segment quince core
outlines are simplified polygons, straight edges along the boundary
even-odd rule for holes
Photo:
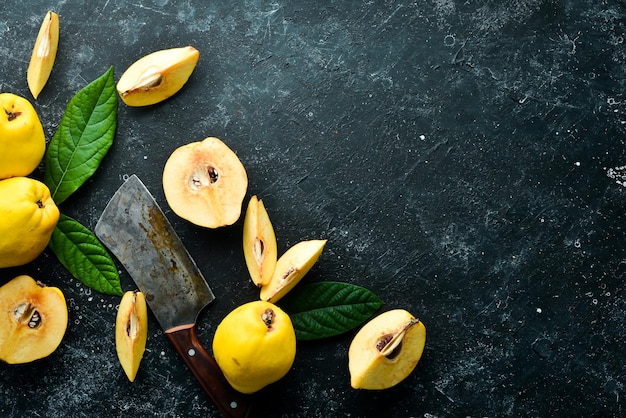
[[[10,364],[26,363],[46,357],[56,350],[60,344],[67,328],[68,320],[68,311],[64,296],[60,289],[53,287],[47,287],[26,275],[19,275],[0,288],[0,360]]]
[[[363,326],[355,336],[350,346],[348,354],[351,386],[356,389],[382,390],[396,385],[406,378],[414,370],[422,355],[426,339],[426,330],[422,322],[407,311],[402,309],[395,309],[380,314]]]
[[[181,146],[172,153],[166,162],[163,173],[163,187],[166,200],[173,211],[180,217],[200,226],[208,228],[216,228],[233,224],[240,218],[243,200],[247,190],[248,180],[245,168],[235,153],[223,142],[219,138],[209,137],[201,141]]]

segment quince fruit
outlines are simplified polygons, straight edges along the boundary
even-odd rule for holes
[[[32,261],[43,252],[47,245],[59,219],[59,210],[51,197],[48,187],[37,180],[26,177],[14,177],[0,181],[0,268],[18,266],[23,265]]]
[[[240,218],[243,200],[247,190],[248,180],[245,168],[237,156],[224,142],[214,137],[209,137],[201,141],[190,143],[177,148],[170,156],[165,165],[162,178],[165,197],[172,210],[180,217],[200,226],[210,228],[216,228],[233,224]]]
[[[194,70],[199,58],[199,51],[190,45],[185,47],[168,49],[154,52],[141,58],[131,65],[121,76],[116,87],[121,98],[126,105],[135,107],[155,104],[163,101],[177,93],[186,83]]]
[[[46,142],[43,128],[35,109],[27,99],[11,93],[0,93],[0,179],[22,176],[27,176],[35,170],[41,161],[45,152]]]
[[[60,344],[67,328],[68,320],[68,311],[64,296],[60,289],[53,287],[46,287],[29,276],[21,275],[11,280],[0,288],[0,360],[10,364],[28,363],[46,357],[56,350]]]
[[[426,339],[426,330],[422,322],[407,311],[402,309],[396,309],[382,313],[363,326],[355,336],[349,348],[349,370],[351,378],[351,386],[356,389],[362,389],[379,390],[389,388],[401,382],[414,370],[422,355]]]
[[[147,321],[147,307],[145,298],[142,292],[134,291],[129,291],[124,293],[119,306],[116,318],[115,334],[116,338],[116,350],[120,364],[129,380],[133,382],[135,378],[144,353],[147,339],[148,322]]]
[[[41,25],[37,38],[35,42],[27,72],[27,80],[29,88],[35,100],[46,84],[51,73],[58,49],[59,37],[59,19],[58,14],[48,11]]]
[[[271,278],[269,282],[261,287],[260,294],[260,299],[269,302],[275,303],[291,290],[304,277],[317,261],[327,241],[328,240],[308,240],[299,242],[291,247],[278,259]]]
[[[254,284],[260,287],[269,283],[275,269],[277,261],[277,243],[274,230],[268,214],[262,201],[256,195],[251,197],[246,211],[243,228],[243,247],[245,260],[252,280]]]
[[[254,393],[285,376],[291,368],[295,359],[296,347],[296,337],[292,323],[288,315],[278,307],[271,303],[262,301],[253,301],[240,306],[229,313],[218,326],[215,332],[213,342],[213,351],[215,359],[231,386],[238,391],[247,394]]]

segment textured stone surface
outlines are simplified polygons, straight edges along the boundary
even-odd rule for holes
[[[387,303],[382,309],[405,308],[423,320],[429,333],[425,353],[415,372],[399,386],[381,393],[350,390],[346,354],[353,333],[314,343],[300,343],[294,368],[286,378],[254,397],[264,415],[290,417],[598,416],[623,415],[625,407],[624,316],[626,169],[625,127],[626,7],[622,2],[597,0],[409,1],[259,1],[67,0],[47,2],[60,15],[61,41],[52,77],[35,104],[50,139],[72,94],[114,65],[117,80],[128,64],[154,50],[191,44],[201,51],[199,64],[186,87],[172,99],[150,108],[132,109],[120,104],[116,141],[96,175],[60,208],[92,229],[108,200],[126,176],[136,172],[160,202],[219,299],[198,317],[199,336],[208,348],[217,323],[235,306],[259,297],[247,274],[241,248],[242,223],[217,231],[201,230],[175,217],[164,201],[160,177],[165,160],[177,146],[217,135],[237,153],[249,172],[249,192],[262,198],[273,221],[281,252],[302,239],[328,238],[327,247],[306,281],[339,280],[368,287]],[[60,348],[51,357],[31,365],[0,366],[0,414],[4,417],[45,416],[132,416],[203,417],[219,415],[152,320],[146,355],[134,384],[128,383],[115,355],[113,326],[118,298],[97,294],[70,277],[51,252],[26,267],[0,271],[2,281],[25,272],[64,289],[70,307],[70,327]],[[25,83],[28,60],[45,9],[36,2],[9,2],[0,4],[0,89],[32,98]],[[133,289],[133,283],[122,269],[123,289]]]

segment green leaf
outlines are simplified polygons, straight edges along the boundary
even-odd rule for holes
[[[48,147],[45,158],[44,175],[44,182],[50,190],[54,201],[58,205],[64,201],[92,176],[112,144],[117,124],[117,112],[118,102],[114,83],[113,66],[104,74],[82,89],[72,98],[68,104],[59,126]]]
[[[123,294],[118,271],[112,258],[106,249],[93,233],[76,220],[61,213],[59,221],[52,235],[49,246],[63,265],[73,276],[87,286],[101,293],[120,296]]]
[[[321,282],[302,285],[294,289],[279,302],[279,306],[290,316],[296,332],[297,340],[313,340],[325,338],[341,334],[357,327],[369,318],[383,305],[383,301],[370,291],[362,287],[340,282]]]

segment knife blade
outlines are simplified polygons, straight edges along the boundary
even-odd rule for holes
[[[226,417],[244,417],[249,415],[251,406],[247,397],[233,389],[226,380],[220,368],[198,339],[196,328],[197,316],[215,297],[203,276],[154,198],[136,175],[132,175],[118,189],[105,208],[95,227],[95,234],[118,259],[143,293],[150,308],[167,337],[207,394]]]

